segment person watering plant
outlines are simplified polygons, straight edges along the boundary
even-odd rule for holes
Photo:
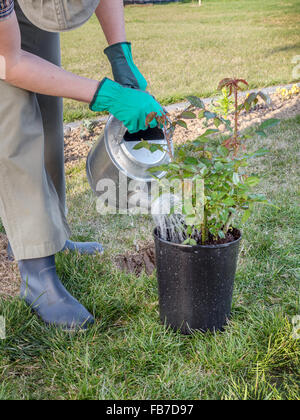
[[[70,231],[65,216],[65,180],[64,175],[62,97],[69,98],[88,103],[92,111],[108,111],[125,124],[130,133],[145,129],[146,116],[153,111],[162,116],[164,111],[158,102],[146,92],[147,82],[134,63],[130,43],[126,42],[123,5],[123,0],[39,0],[0,0],[0,213],[9,241],[8,251],[18,262],[22,281],[20,295],[46,323],[68,329],[85,328],[94,322],[92,315],[66,291],[56,273],[55,254],[64,249],[85,254],[101,253],[103,249],[100,243],[77,243],[69,240]],[[69,73],[60,67],[60,55],[59,32],[76,28],[87,21],[94,13],[96,14],[109,45],[105,52],[112,66],[115,81],[105,78],[100,82]],[[155,127],[158,123],[154,120],[150,126]]]

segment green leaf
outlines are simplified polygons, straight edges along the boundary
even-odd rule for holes
[[[216,162],[215,166],[215,170],[218,171],[222,170],[223,168],[224,170],[224,165],[220,162]]]
[[[257,135],[258,135],[262,137],[266,138],[267,136],[265,132],[261,130],[258,130],[256,131]]]
[[[225,235],[223,231],[221,230],[218,232],[218,236],[222,239],[226,238],[225,237]]]
[[[215,118],[214,121],[214,125],[218,128],[220,126],[221,122],[219,118]]]
[[[201,162],[207,166],[210,166],[211,165],[211,161],[207,158],[203,158],[205,157],[199,159],[200,161]]]
[[[209,172],[207,167],[206,166],[202,168],[201,168],[200,172],[202,176],[204,176]]]
[[[190,111],[184,111],[180,116],[180,118],[187,119],[194,119],[196,118],[196,114]]]
[[[236,204],[234,199],[231,197],[229,197],[223,200],[223,204],[225,204],[227,206],[232,206]]]
[[[196,167],[192,164],[184,164],[183,166],[184,170],[189,172],[192,173],[196,173],[198,172],[198,168]]]
[[[229,120],[223,119],[223,124],[224,122],[228,131],[229,129],[232,133],[231,121]]]
[[[179,170],[180,170],[180,165],[179,165],[175,163],[172,162],[168,164],[168,167],[172,169]]]
[[[251,157],[258,157],[263,156],[268,153],[269,153],[269,150],[264,148],[261,148],[259,149],[250,155],[248,156]]]
[[[244,211],[241,221],[243,223],[245,223],[251,215],[251,211],[248,209]]]
[[[195,96],[188,96],[187,99],[190,103],[192,105],[197,108],[205,108],[205,106],[202,100],[199,98]]]
[[[207,143],[211,140],[209,138],[200,136],[201,137],[199,137],[193,141],[193,144],[196,146],[198,146],[205,143]]]
[[[215,133],[219,132],[219,130],[215,129],[208,129],[199,137],[204,137],[212,134]]]
[[[186,239],[183,243],[183,245],[187,245],[196,246],[197,244],[197,243],[194,239],[190,238]]]
[[[271,118],[266,120],[258,127],[258,131],[263,131],[268,128],[272,127],[278,124],[280,121],[279,119]]]
[[[164,164],[166,165],[161,165],[149,168],[150,169],[147,169],[148,172],[153,173],[160,171],[167,171],[168,169],[168,165]]]
[[[248,177],[245,181],[245,184],[251,187],[253,187],[259,184],[260,180],[258,177],[254,176],[252,176]]]
[[[207,119],[214,119],[216,116],[216,114],[209,111],[205,111],[204,113],[204,117]]]
[[[186,122],[182,120],[178,120],[177,119],[176,124],[186,129],[188,128]]]
[[[249,199],[253,200],[252,201],[252,202],[256,202],[257,204],[261,204],[270,206],[275,208],[279,209],[281,208],[277,206],[273,203],[266,199],[264,195],[262,194],[249,194]]]
[[[153,153],[159,150],[159,147],[155,145],[151,145],[149,149],[152,153]]]
[[[206,143],[210,141],[210,139],[206,136],[208,136],[217,132],[219,132],[219,130],[215,129],[207,129],[204,133],[196,138],[193,142],[194,145],[200,145],[202,143]]]
[[[187,157],[184,162],[184,163],[189,165],[189,164],[193,165],[197,165],[198,164],[198,160],[196,158],[192,157]]]
[[[257,96],[260,96],[269,106],[271,103],[271,98],[267,95],[261,91],[260,90],[257,94]]]
[[[219,154],[223,157],[227,157],[229,155],[229,151],[226,147],[221,145],[221,146],[218,147],[217,150]]]
[[[256,99],[257,95],[257,93],[256,92],[252,92],[246,99],[245,102],[246,104],[251,105],[252,102]]]
[[[150,148],[150,146],[148,142],[144,140],[141,141],[135,145],[133,149],[135,150],[139,150],[140,149],[145,148],[149,150]]]

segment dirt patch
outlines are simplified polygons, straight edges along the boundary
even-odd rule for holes
[[[117,266],[120,270],[135,274],[136,276],[140,276],[144,271],[148,275],[152,274],[156,267],[155,248],[153,243],[148,243],[150,244],[145,245],[137,251],[131,252],[127,252],[126,254],[117,256],[115,261]]]
[[[68,131],[65,135],[65,161],[67,168],[73,167],[86,160],[89,152],[93,145],[99,137],[104,128],[105,124],[99,121],[91,131],[81,126],[75,129]]]
[[[122,255],[118,255],[115,259],[115,264],[119,270],[139,276],[144,272],[148,275],[152,274],[156,268],[156,264],[155,247],[153,242],[145,244],[137,251],[129,251]],[[228,232],[225,238],[216,240],[210,235],[205,245],[211,245],[224,244],[232,242],[240,238],[241,235],[239,230],[235,228]],[[201,237],[196,233],[193,237],[200,246],[201,243]]]
[[[8,260],[6,251],[7,247],[7,238],[5,234],[0,233],[0,298],[5,298],[17,296],[19,291],[20,285],[20,278],[18,268],[16,262],[12,262]]]
[[[269,106],[262,102],[258,103],[249,113],[245,112],[241,113],[239,130],[243,130],[252,126],[259,124],[265,120],[271,118],[285,119],[300,115],[300,94],[296,95],[288,100],[282,100],[275,94],[271,96],[272,104]],[[175,144],[181,144],[194,139],[205,132],[209,128],[215,128],[212,123],[205,127],[204,128],[201,121],[197,119],[193,120],[186,120],[188,128],[187,130],[181,127],[176,128],[176,131],[173,139]],[[233,123],[233,116],[231,115],[227,118]],[[173,111],[171,115],[176,114]]]

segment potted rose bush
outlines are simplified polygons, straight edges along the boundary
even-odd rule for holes
[[[207,110],[201,99],[193,96],[188,98],[190,104],[187,109],[172,121],[167,117],[159,117],[154,114],[148,116],[148,123],[156,117],[163,126],[168,143],[170,163],[150,169],[153,173],[164,170],[166,179],[180,181],[185,195],[187,179],[192,185],[200,180],[203,184],[203,193],[200,206],[196,188],[188,188],[191,199],[182,202],[182,222],[175,228],[180,230],[179,240],[174,240],[174,236],[165,231],[163,236],[159,225],[154,229],[154,236],[156,249],[160,312],[161,321],[184,334],[190,334],[192,330],[211,331],[222,330],[230,316],[234,281],[242,232],[234,224],[235,216],[242,214],[241,221],[245,222],[253,212],[255,204],[272,205],[264,195],[255,193],[254,189],[260,181],[258,175],[247,173],[247,167],[252,159],[264,156],[268,151],[263,147],[253,152],[248,152],[246,146],[249,135],[241,133],[239,129],[239,119],[242,111],[248,111],[261,99],[269,103],[269,98],[261,92],[252,93],[239,103],[238,91],[248,82],[240,79],[223,79],[219,85],[219,89],[228,89],[228,95],[233,97],[233,124],[221,114]],[[170,139],[170,131],[178,126],[187,127],[185,120],[199,118],[204,122],[205,132],[197,138],[178,147],[173,152]],[[256,130],[256,134],[265,137],[265,129],[277,123],[279,120],[271,119],[263,122]],[[162,147],[142,141],[135,147],[145,147],[153,152]]]

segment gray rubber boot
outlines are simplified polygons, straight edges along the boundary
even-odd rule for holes
[[[95,242],[75,242],[68,240],[67,240],[65,245],[62,251],[68,250],[71,252],[77,252],[81,255],[92,255],[101,254],[105,251],[104,250],[103,246],[99,243]],[[14,255],[10,244],[8,241],[7,252],[7,256],[10,261],[14,261]]]
[[[56,272],[55,259],[54,255],[49,257],[27,260],[22,260],[18,262],[22,281],[21,284],[20,297],[26,301],[26,302],[47,325],[61,327],[65,330],[76,330],[85,329],[94,322],[92,315],[64,288]]]
[[[104,251],[103,247],[100,243],[94,242],[75,242],[68,240],[67,240],[65,245],[62,251],[68,250],[71,252],[77,252],[81,255],[91,255],[102,254]]]

